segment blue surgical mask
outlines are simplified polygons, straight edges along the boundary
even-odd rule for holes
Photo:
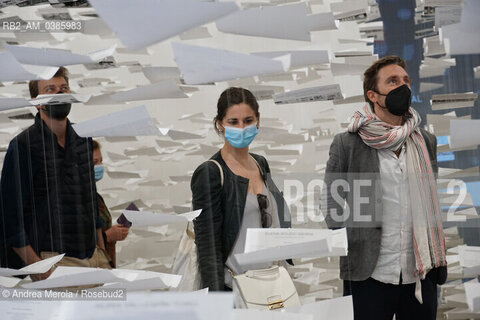
[[[102,179],[103,178],[104,170],[104,166],[102,165],[96,165],[94,166],[95,180],[96,182]]]
[[[243,148],[248,147],[258,133],[257,123],[253,124],[248,126],[244,128],[240,128],[225,126],[225,138],[233,147],[238,148]]]

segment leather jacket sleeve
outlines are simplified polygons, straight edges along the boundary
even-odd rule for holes
[[[201,213],[194,221],[195,241],[197,247],[198,259],[198,263],[201,279],[202,288],[208,287],[211,291],[219,291],[224,289],[224,265],[222,251],[222,232],[223,222],[222,199],[222,188],[220,180],[220,173],[218,168],[213,162],[206,161],[196,169],[192,177],[191,184],[193,210],[203,209]]]

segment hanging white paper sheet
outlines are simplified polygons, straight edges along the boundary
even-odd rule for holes
[[[151,136],[162,135],[160,129],[156,127],[153,120],[149,114],[145,106],[137,107],[108,114],[73,125],[73,127],[77,134],[82,137],[115,137],[138,136]]]
[[[46,80],[51,79],[58,70],[58,67],[39,66],[33,65],[20,64],[15,58],[13,54],[9,52],[0,53],[0,70],[3,70],[0,74],[0,81],[17,81],[40,80]]]
[[[76,54],[72,53],[68,50],[41,48],[34,48],[22,46],[5,44],[5,48],[15,56],[15,57],[20,63],[33,65],[57,67],[79,64],[94,63],[112,55],[115,52],[116,44],[108,48],[86,54],[87,55]]]
[[[23,284],[22,287],[28,289],[45,289],[78,286],[102,284],[110,282],[117,282],[122,280],[114,275],[110,270],[97,268],[75,267],[70,267],[58,266],[47,279]]]
[[[261,263],[283,260],[294,258],[315,257],[324,257],[329,256],[332,251],[329,241],[326,239],[297,243],[287,245],[277,246],[266,249],[245,253],[235,254],[234,256],[238,264],[243,267],[254,265]]]
[[[13,276],[22,275],[37,274],[44,273],[48,271],[58,262],[62,259],[65,254],[61,254],[47,259],[44,259],[35,263],[29,265],[23,268],[17,270],[8,268],[0,268],[0,276]]]
[[[470,311],[476,312],[480,314],[480,283],[466,283],[464,284],[465,288],[466,298]]]
[[[307,8],[305,3],[300,3],[288,5],[254,8],[242,10],[216,21],[216,26],[219,31],[236,34],[295,40],[310,41],[310,35],[311,23],[307,18]]]
[[[234,79],[261,75],[282,73],[287,71],[290,65],[290,56],[284,56],[272,59],[224,50],[196,46],[173,42],[172,45],[176,62],[180,70],[186,84],[202,84],[230,80]]]
[[[460,148],[474,146],[480,144],[480,120],[450,120],[450,148]]]
[[[0,111],[25,107],[27,106],[31,106],[30,102],[27,99],[23,98],[0,98]]]
[[[273,95],[273,99],[276,104],[286,104],[307,102],[322,101],[344,99],[340,87],[337,83],[332,85],[320,86],[294,90],[286,92]]]
[[[91,0],[90,3],[99,15],[116,34],[121,41],[130,49],[135,50],[143,48],[165,40],[193,28],[215,20],[238,10],[238,6],[233,2],[211,2],[192,0],[138,0],[134,1],[128,0]]]
[[[75,94],[69,93],[71,94],[41,94],[34,98],[29,101],[30,105],[34,106],[41,105],[53,105],[67,103],[85,103],[90,99],[91,95],[81,94]]]
[[[314,314],[314,320],[334,319],[337,320],[353,320],[353,303],[352,296],[343,296],[345,297],[336,298],[303,305],[301,307],[291,308],[288,309],[289,312],[296,312],[310,314]]]
[[[192,211],[187,213],[181,214],[169,214],[157,213],[146,211],[138,211],[124,210],[122,211],[128,221],[132,222],[132,227],[141,227],[174,223],[191,221],[198,216],[201,212],[201,210]]]
[[[283,56],[290,55],[291,58],[290,63],[290,69],[308,66],[321,64],[325,64],[330,62],[330,56],[328,50],[296,50],[292,51],[284,51],[264,52],[260,52],[252,53],[252,55],[260,56],[272,59],[277,58]]]

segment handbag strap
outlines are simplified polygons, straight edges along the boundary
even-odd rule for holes
[[[223,187],[224,181],[224,175],[223,170],[221,166],[218,161],[211,159],[207,161],[210,161],[216,164],[219,169],[220,173],[221,185],[221,187]],[[195,234],[192,228],[191,229],[191,224],[192,223],[188,222],[186,228],[186,232],[187,236],[191,239],[195,239]]]
[[[262,168],[254,157],[250,155],[252,159],[253,159],[257,166],[262,176],[262,178],[267,178],[265,177],[264,177],[264,173]]]
[[[216,164],[219,169],[220,173],[221,185],[223,188],[224,180],[224,176],[223,169],[218,161],[211,159],[207,161],[210,161]]]
[[[223,188],[224,180],[224,174],[223,169],[219,162],[213,159],[211,159],[207,160],[216,164],[218,168],[220,173],[221,185]],[[264,174],[263,170],[255,158],[252,155],[252,158],[256,164],[259,169],[262,176],[263,178]],[[267,188],[268,190],[268,185]]]

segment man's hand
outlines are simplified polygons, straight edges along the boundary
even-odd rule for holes
[[[28,246],[17,248],[12,248],[17,255],[21,258],[25,265],[29,265],[31,264],[42,260],[36,253],[30,245],[26,245]]]
[[[129,228],[125,227],[122,226],[117,224],[106,230],[107,242],[114,242],[123,240],[127,237],[129,230]]]
[[[35,252],[32,247],[29,245],[24,247],[18,248],[13,248],[14,252],[22,259],[26,266],[42,260]],[[29,275],[33,282],[34,281],[44,280],[44,279],[48,278],[53,271],[53,267],[50,270],[44,273],[40,274],[35,274]]]
[[[53,272],[53,268],[50,269],[50,270],[44,273],[38,274],[31,274],[30,277],[32,280],[33,281],[38,281],[47,279],[51,274]]]

